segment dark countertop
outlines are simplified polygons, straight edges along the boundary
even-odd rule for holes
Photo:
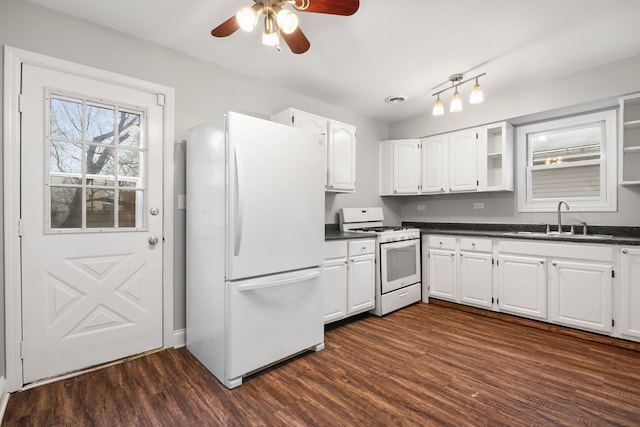
[[[336,229],[329,230],[325,229],[325,241],[340,240],[355,239],[376,238],[376,234],[366,233],[342,232]]]
[[[625,245],[640,245],[640,227],[588,226],[588,236],[582,236],[582,226],[576,226],[576,235],[545,235],[546,225],[535,224],[531,225],[523,224],[482,224],[460,223],[437,223],[403,222],[404,226],[419,228],[423,234],[433,234],[463,236],[471,236],[493,238],[506,238],[547,241],[559,241],[568,242]]]

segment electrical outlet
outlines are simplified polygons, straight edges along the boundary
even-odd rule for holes
[[[424,211],[426,210],[426,206],[423,204],[418,204],[416,208],[417,208],[417,211]]]
[[[479,209],[483,209],[485,208],[485,204],[482,202],[476,202],[473,204],[473,208],[477,210]]]

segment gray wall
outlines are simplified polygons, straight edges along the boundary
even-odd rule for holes
[[[515,124],[536,121],[546,117],[565,115],[618,104],[616,97],[640,91],[640,55],[548,81],[515,87],[505,93],[487,93],[482,108],[470,107],[461,113],[434,117],[428,112],[421,116],[390,124],[390,139],[421,137],[498,121],[509,120]],[[484,193],[424,196],[401,198],[401,219],[407,221],[470,222],[485,223],[555,223],[558,217],[552,213],[518,213],[515,192],[502,193]],[[563,214],[563,220],[567,223],[584,221],[594,225],[613,225],[640,226],[640,186],[618,186],[618,211],[613,213],[573,213]],[[485,210],[473,210],[473,202],[485,202]],[[418,211],[418,205],[424,205],[424,210]],[[489,74],[484,79],[491,79]]]
[[[352,195],[327,195],[326,200],[326,221],[334,224],[337,212],[341,207],[382,206],[383,202],[377,195],[377,170],[378,142],[388,137],[388,125],[384,124],[336,106],[326,104],[303,95],[257,81],[189,56],[62,14],[19,0],[0,0],[0,44],[15,47],[146,80],[175,88],[176,93],[175,128],[175,181],[176,196],[185,192],[184,142],[188,128],[230,110],[267,118],[273,113],[288,107],[293,107],[355,125],[358,133],[357,154],[357,193]],[[185,218],[184,211],[175,210],[174,271],[175,329],[185,328],[184,300],[185,283],[184,260],[184,243]],[[400,205],[392,200],[384,207],[390,222],[399,223]],[[4,303],[0,307],[0,342],[4,344]],[[4,364],[0,359],[0,374],[4,373]]]

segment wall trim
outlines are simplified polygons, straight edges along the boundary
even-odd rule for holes
[[[6,389],[7,383],[5,376],[0,376],[0,424],[2,423],[10,395]]]
[[[18,230],[20,215],[20,116],[18,112],[22,65],[27,64],[128,87],[164,97],[163,152],[163,238],[163,344],[165,348],[174,346],[174,294],[173,290],[174,220],[174,124],[175,92],[173,88],[123,75],[4,45],[4,126],[3,130],[4,144],[4,207],[5,295],[6,367],[4,388],[9,392],[19,390],[22,386],[22,362],[20,356],[20,344],[22,333],[21,318],[21,264],[20,241]]]

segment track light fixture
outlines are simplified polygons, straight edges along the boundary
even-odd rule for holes
[[[451,102],[449,111],[453,113],[462,111],[462,101],[458,91],[458,87],[470,81],[475,80],[475,84],[471,93],[469,101],[472,104],[477,104],[483,102],[483,94],[477,79],[487,74],[484,73],[477,75],[466,80],[463,80],[463,74],[458,73],[450,75],[451,86],[432,94],[432,96],[437,96],[437,98],[433,108],[432,114],[435,116],[439,116],[444,114],[444,107],[442,102],[440,99],[440,94],[450,89],[454,89],[454,94]]]

